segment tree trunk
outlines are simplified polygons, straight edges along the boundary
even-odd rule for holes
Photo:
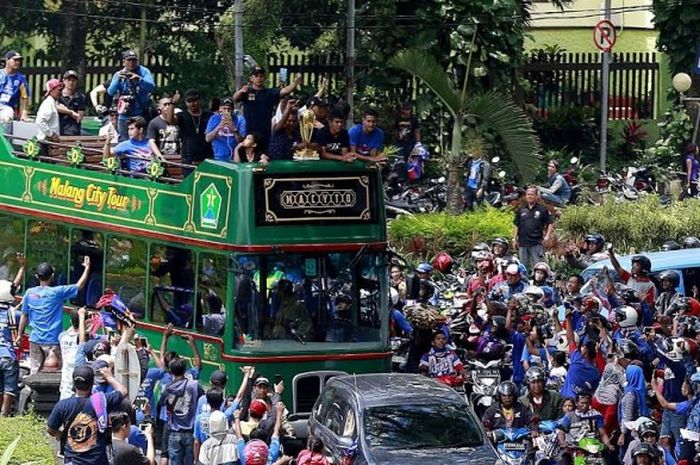
[[[452,131],[452,141],[449,153],[447,157],[447,169],[448,173],[447,184],[447,211],[452,214],[458,214],[463,211],[462,190],[460,173],[461,169],[462,129],[462,118],[455,118]]]
[[[63,24],[63,32],[61,36],[60,52],[61,66],[63,70],[74,69],[84,80],[86,67],[86,44],[87,26],[88,18],[81,16],[87,14],[87,1],[79,2],[65,2],[62,10],[66,13],[60,17]]]

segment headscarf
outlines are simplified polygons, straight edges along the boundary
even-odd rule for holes
[[[626,369],[626,380],[627,382],[624,388],[624,393],[632,392],[636,396],[639,409],[639,416],[648,416],[648,410],[646,402],[646,384],[642,368],[631,363]],[[621,412],[618,412],[619,419],[622,419]],[[619,409],[621,409],[622,403],[621,401],[619,404]]]

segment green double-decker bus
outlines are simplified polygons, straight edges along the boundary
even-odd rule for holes
[[[94,304],[107,287],[117,293],[137,318],[137,333],[159,349],[165,325],[173,323],[176,334],[193,336],[203,358],[202,381],[215,369],[225,369],[233,387],[243,378],[239,367],[251,365],[271,380],[280,376],[285,382],[284,399],[292,413],[308,413],[328,378],[338,374],[390,371],[386,225],[381,177],[376,167],[327,161],[273,162],[267,166],[206,161],[180,180],[139,178],[84,161],[77,146],[62,160],[40,155],[33,143],[0,137],[0,280],[16,273],[16,252],[25,252],[28,267],[24,289],[36,285],[34,270],[40,262],[50,262],[56,270],[54,284],[74,283],[81,274],[83,257],[90,256],[93,264],[87,286],[66,307]],[[172,337],[168,348],[191,359],[192,352],[182,337]]]

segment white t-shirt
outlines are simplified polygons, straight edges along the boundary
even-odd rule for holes
[[[36,123],[39,130],[37,136],[37,140],[44,140],[53,134],[60,135],[60,124],[56,101],[53,97],[49,95],[42,102],[38,110],[36,118]]]

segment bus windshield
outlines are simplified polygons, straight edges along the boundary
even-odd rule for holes
[[[364,251],[357,253],[345,252],[314,254],[282,254],[240,255],[235,258],[236,280],[235,298],[236,346],[242,352],[310,351],[347,348],[348,343],[357,349],[379,349],[388,333],[387,285],[386,261],[383,255],[373,252]]]

